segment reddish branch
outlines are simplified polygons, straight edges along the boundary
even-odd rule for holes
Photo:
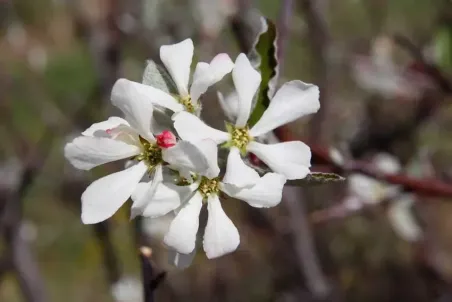
[[[361,173],[374,178],[393,184],[400,185],[404,191],[432,197],[452,197],[452,185],[438,180],[417,179],[401,174],[394,175],[382,173],[374,168],[367,162],[360,160],[349,160],[340,166],[331,158],[329,149],[325,148],[326,147],[307,143],[310,145],[313,156],[313,162],[316,164],[320,164],[327,165],[329,171],[341,174],[356,173]],[[281,141],[290,141],[300,139],[293,135],[286,125],[274,131],[275,133]]]

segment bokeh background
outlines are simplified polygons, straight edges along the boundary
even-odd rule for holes
[[[452,188],[452,118],[452,2],[443,0],[128,0],[0,0],[0,301],[142,302],[138,247],[144,244],[151,246],[156,270],[166,272],[166,278],[154,292],[157,301],[452,301]],[[242,243],[236,253],[209,261],[201,251],[190,268],[180,271],[168,265],[166,250],[159,241],[164,228],[160,222],[141,220],[130,222],[127,205],[106,223],[90,226],[81,224],[80,216],[80,195],[89,182],[122,166],[114,164],[87,172],[77,171],[64,161],[62,150],[65,143],[94,122],[102,120],[115,112],[109,102],[110,88],[119,76],[141,82],[146,59],[159,60],[159,47],[191,37],[195,44],[195,60],[210,61],[218,52],[227,52],[234,60],[239,52],[248,52],[259,29],[259,12],[276,23],[279,30],[280,84],[288,80],[298,79],[320,85],[322,110],[315,117],[303,119],[289,126],[292,135],[307,141],[313,148],[313,171],[336,171],[348,179],[344,182],[309,188],[288,188],[280,206],[264,210],[251,208],[233,199],[222,203],[240,231]],[[204,98],[204,119],[221,128],[223,116],[213,88]],[[226,94],[232,90],[229,76],[218,88]],[[373,180],[392,173],[399,173],[385,183]],[[373,176],[364,178],[359,171]]]

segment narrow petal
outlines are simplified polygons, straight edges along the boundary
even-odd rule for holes
[[[207,125],[196,116],[187,112],[179,112],[174,118],[174,126],[180,137],[184,140],[194,142],[199,141],[205,139],[212,139],[217,144],[221,144],[229,139],[229,134],[225,132],[215,129]]]
[[[181,96],[188,96],[188,86],[190,74],[190,68],[192,61],[194,49],[193,43],[191,39],[187,39],[183,41],[176,44],[171,45],[167,45],[161,46],[160,51],[160,58],[170,74],[176,84],[176,85]]]
[[[311,84],[307,84],[300,81],[292,81],[285,84],[277,91],[270,104],[258,122],[253,127],[250,131],[250,134],[255,137],[262,135],[280,126],[293,121],[303,116],[317,112],[320,108],[319,97],[319,90],[317,86]]]
[[[195,247],[191,253],[187,254],[185,254],[179,253],[171,249],[168,252],[168,260],[170,264],[175,266],[180,269],[184,269],[190,266],[196,254],[197,250]]]
[[[237,103],[239,102],[238,97],[236,92],[233,92],[224,97],[222,93],[218,92],[217,91],[217,95],[220,105],[224,112],[226,117],[231,121],[236,120],[237,116],[238,108],[239,104]]]
[[[159,217],[167,214],[171,211],[174,210],[180,206],[182,202],[181,198],[183,195],[183,193],[177,190],[188,190],[188,187],[178,186],[172,186],[169,184],[160,183],[157,187],[155,194],[151,199],[147,201],[143,211],[142,211],[141,215],[147,217]],[[132,200],[137,201],[141,200],[146,197],[146,194],[151,184],[149,183],[139,183],[135,191],[132,195]]]
[[[206,69],[204,64],[199,67],[197,67],[193,76],[193,82],[190,89],[190,95],[193,101],[197,101],[202,94],[206,92],[208,88],[218,82],[234,68],[234,64],[228,55],[224,53],[222,53],[215,56]]]
[[[197,188],[197,186],[192,185],[184,186],[180,186],[170,183],[159,183],[155,192],[151,199],[146,201],[146,205],[140,214],[145,217],[157,217],[165,215],[171,211],[175,210],[192,196]],[[140,201],[144,198],[146,198],[146,194],[152,184],[150,183],[139,183],[131,197],[133,201]]]
[[[148,139],[152,136],[151,129],[153,114],[153,105],[158,105],[169,109],[176,112],[183,110],[183,106],[176,101],[172,96],[162,91],[151,86],[141,84],[124,79],[119,79],[112,88],[112,104],[119,108],[125,115],[125,117],[132,127],[138,130],[141,135]]]
[[[129,125],[127,121],[119,117],[111,117],[107,120],[102,122],[96,123],[91,126],[83,132],[82,131],[82,135],[86,136],[105,137],[109,137],[109,136],[106,132],[107,130],[118,127],[120,125]]]
[[[290,141],[281,143],[268,145],[255,142],[251,142],[248,146],[248,151],[253,153],[264,162],[275,172],[284,175],[288,180],[301,179],[307,176],[310,172],[309,167],[310,169],[311,152],[309,147],[301,141]]]
[[[205,139],[199,141],[195,143],[198,148],[202,153],[207,162],[208,166],[206,170],[198,172],[205,176],[211,179],[216,177],[220,174],[220,169],[218,165],[218,149],[217,145],[213,140],[209,139]]]
[[[181,208],[176,217],[171,224],[169,231],[164,239],[164,243],[175,250],[180,253],[187,254],[191,253],[195,247],[196,237],[199,226],[199,216],[202,205],[203,196],[198,192]]]
[[[217,160],[217,145],[213,140],[208,139],[193,143],[186,141],[180,141],[173,147],[163,150],[163,157],[164,161],[169,163],[172,167],[178,170],[182,170],[194,172],[212,178],[217,177],[220,171]]]
[[[210,259],[220,257],[236,250],[240,242],[239,232],[222,208],[220,201],[217,195],[214,195],[208,198],[208,219],[204,235],[203,246],[207,256]]]
[[[260,178],[259,174],[252,168],[246,165],[240,156],[240,152],[238,148],[232,147],[230,150],[228,157],[227,162],[226,172],[223,178],[223,182],[229,184],[234,185],[237,187],[241,188],[254,185]]]
[[[144,189],[141,185],[138,192],[134,191],[134,193],[137,193],[133,199],[134,203],[132,204],[131,213],[131,219],[132,219],[139,215],[143,215],[144,211],[150,202],[154,200],[157,191],[161,184],[163,180],[162,167],[161,165],[157,165],[153,174],[152,180],[144,184]],[[148,216],[154,216],[153,214]],[[171,197],[165,196],[169,198]]]
[[[131,157],[139,154],[140,150],[138,146],[128,144],[124,142],[102,137],[95,137],[81,136],[76,138],[65,146],[64,151],[65,156],[71,163],[76,168],[84,170],[88,170],[99,165],[114,161]]]
[[[261,177],[253,187],[249,188],[239,189],[233,186],[226,184],[221,184],[221,190],[231,197],[242,200],[254,207],[260,208],[265,207],[263,208],[273,207],[279,204],[282,198],[282,192],[284,185],[286,181],[285,177],[280,174],[274,173],[268,173]]]
[[[139,162],[138,164],[122,171],[111,174],[95,181],[85,190],[81,197],[82,203],[82,213],[81,217],[84,224],[94,224],[105,220],[112,216],[126,201],[134,191],[137,185],[147,170],[147,165],[143,162]]]
[[[238,127],[244,127],[248,120],[250,115],[253,98],[257,91],[259,87],[261,81],[261,77],[260,73],[253,68],[245,54],[242,53],[237,57],[234,68],[232,74],[234,85],[236,89],[239,101],[238,106],[236,125]]]

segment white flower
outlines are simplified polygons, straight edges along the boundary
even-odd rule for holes
[[[238,230],[224,212],[220,203],[219,194],[223,192],[234,198],[240,199],[255,207],[271,207],[276,205],[281,201],[282,189],[286,181],[282,175],[275,173],[268,173],[261,178],[259,176],[255,185],[249,188],[238,189],[234,186],[226,184],[217,175],[209,176],[199,174],[195,177],[195,181],[185,186],[167,185],[166,189],[168,198],[154,199],[148,203],[144,213],[156,215],[166,212],[167,206],[174,192],[180,196],[180,206],[173,203],[172,207],[177,213],[169,228],[168,232],[164,238],[164,243],[180,254],[190,254],[194,252],[199,224],[199,216],[203,203],[207,203],[208,219],[204,235],[203,246],[208,258],[215,258],[234,251],[238,246],[240,241]],[[215,142],[208,140],[196,143],[202,146],[202,150],[209,153],[208,158],[216,160],[218,151]],[[144,184],[139,184],[132,197],[133,201],[142,199],[146,191]],[[214,166],[217,164],[211,162]]]
[[[210,167],[208,162],[192,143],[180,141],[176,145],[168,133],[163,133],[155,138],[151,130],[153,111],[153,105],[144,98],[117,91],[122,87],[117,87],[113,91],[112,103],[124,113],[125,119],[118,117],[111,117],[107,120],[93,125],[82,133],[82,136],[76,138],[65,146],[65,155],[74,167],[84,170],[89,170],[99,165],[118,160],[133,158],[136,163],[122,171],[111,174],[95,181],[82,193],[82,221],[87,224],[97,223],[109,218],[121,207],[134,191],[136,187],[145,175],[149,175],[151,180],[146,183],[146,190],[141,199],[135,201],[132,206],[132,216],[141,215],[145,209],[147,202],[153,198],[158,199],[167,192],[162,182],[163,163],[169,163],[171,167],[209,174],[216,173],[218,171],[209,171]],[[178,196],[173,194],[173,204],[178,202]]]
[[[411,194],[405,194],[395,201],[391,203],[391,204],[388,210],[388,218],[396,234],[405,240],[413,242],[420,240],[423,236],[423,231],[413,216],[412,209],[413,205],[415,201],[415,197]]]
[[[358,198],[362,203],[373,204],[379,203],[383,200],[399,193],[400,189],[398,186],[390,185],[365,175],[359,174],[353,174],[348,177],[349,194],[353,197]],[[371,164],[379,171],[388,174],[395,174],[401,171],[401,166],[397,159],[391,155],[382,153],[377,155],[372,159]]]
[[[391,185],[367,176],[359,174],[353,174],[348,177],[349,195],[344,202],[348,209],[352,210],[359,210],[366,204],[375,205],[386,199],[392,199],[387,212],[389,221],[397,235],[408,241],[417,241],[422,237],[423,233],[411,211],[415,200],[413,194],[404,194],[399,186],[395,185]],[[387,174],[395,174],[401,171],[401,166],[398,160],[394,156],[384,153],[379,153],[370,161],[378,171]]]
[[[123,79],[119,79],[115,84],[113,89],[119,92],[125,93],[133,97],[145,98],[148,102],[171,110],[175,112],[186,110],[193,113],[199,113],[200,106],[199,101],[200,96],[206,92],[208,88],[218,82],[227,74],[231,71],[234,65],[228,55],[224,53],[219,54],[213,58],[210,63],[200,62],[197,65],[193,74],[193,81],[189,88],[190,72],[190,68],[192,61],[194,47],[191,39],[187,39],[179,43],[172,45],[165,45],[160,48],[160,57],[162,61],[175,83],[178,91],[178,95],[172,95],[165,92],[154,87]]]
[[[277,91],[269,106],[257,123],[250,130],[247,122],[251,113],[253,97],[258,89],[261,81],[261,76],[251,65],[248,59],[244,54],[240,54],[236,60],[232,75],[239,101],[235,125],[228,125],[228,133],[213,128],[205,124],[197,117],[187,112],[180,112],[174,118],[175,128],[182,139],[189,141],[195,141],[208,138],[213,140],[218,144],[226,143],[230,150],[228,158],[226,174],[223,179],[225,183],[243,187],[251,185],[259,178],[257,172],[245,165],[239,153],[252,152],[275,172],[283,175],[288,179],[297,179],[304,178],[309,172],[311,155],[310,148],[299,140],[268,145],[256,142],[255,138],[265,134],[280,126],[293,121],[305,115],[316,112],[320,108],[318,87],[298,81],[292,81],[285,84]]]

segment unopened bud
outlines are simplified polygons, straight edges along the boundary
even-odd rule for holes
[[[173,147],[176,143],[176,138],[174,134],[170,131],[166,130],[160,134],[156,136],[157,143],[159,147],[164,148],[168,148]]]

